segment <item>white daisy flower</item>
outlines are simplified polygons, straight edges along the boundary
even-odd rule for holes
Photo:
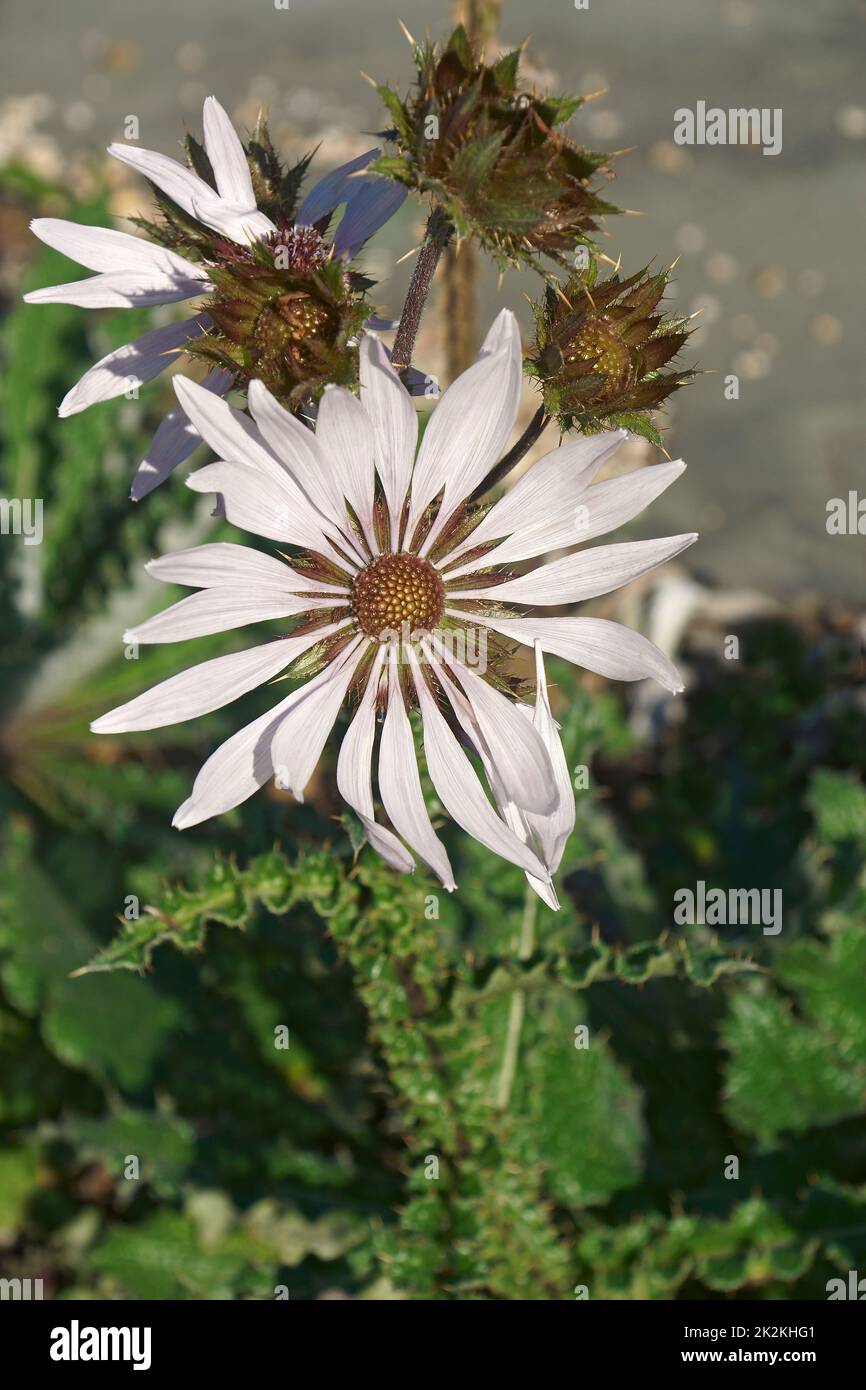
[[[340,794],[359,816],[370,844],[396,869],[409,873],[416,854],[453,890],[454,875],[423,798],[409,712],[419,712],[426,765],[440,803],[466,832],[522,870],[547,904],[557,905],[551,880],[574,822],[574,792],[545,686],[544,652],[618,680],[654,678],[672,692],[683,688],[672,662],[646,638],[612,621],[582,616],[519,616],[520,607],[561,606],[609,592],[678,554],[696,538],[691,534],[584,549],[517,575],[508,567],[604,534],[631,520],[684,470],[676,460],[596,483],[592,480],[624,437],[624,431],[571,439],[542,458],[492,507],[468,503],[501,456],[514,425],[520,394],[522,356],[517,321],[506,309],[495,320],[477,361],[451,385],[432,414],[416,457],[418,421],[411,399],[375,338],[362,341],[360,399],[338,386],[324,392],[314,434],[280,406],[258,381],[249,388],[250,419],[188,379],[176,379],[177,394],[194,424],[220,458],[186,480],[195,491],[221,494],[229,522],[292,551],[272,556],[234,544],[207,544],[150,562],[152,576],[198,590],[124,635],[129,643],[177,641],[269,619],[291,619],[288,635],[187,669],[95,721],[94,731],[109,734],[156,728],[206,714],[269,680],[303,674],[310,678],[213,752],[173,821],[184,829],[237,806],[273,777],[300,800],[346,699],[355,710],[339,751],[337,781]],[[537,683],[534,708],[515,698],[503,667],[515,643],[535,649]],[[391,826],[376,819],[372,769],[378,730],[377,793]],[[466,750],[477,755],[488,791]]]
[[[63,303],[88,308],[150,307],[208,296],[215,289],[213,277],[225,266],[240,265],[252,259],[250,251],[232,253],[231,247],[250,248],[260,243],[287,250],[293,265],[302,256],[305,268],[337,261],[342,268],[402,204],[408,190],[388,180],[362,172],[382,151],[375,147],[321,179],[300,203],[290,222],[273,220],[257,207],[250,160],[223,107],[212,95],[203,103],[204,155],[209,162],[215,186],[188,167],[163,154],[126,143],[110,144],[107,152],[145,176],[187,220],[188,237],[180,242],[187,254],[128,233],[51,218],[36,218],[30,226],[39,239],[97,274],[83,280],[39,289],[23,296],[28,303]],[[153,379],[189,349],[202,349],[201,339],[213,325],[209,314],[201,312],[150,332],[104,356],[72,387],[58,407],[61,418],[77,413],[95,403],[112,399]],[[192,453],[202,439],[180,406],[162,422],[135,477],[131,494],[133,501],[146,496]],[[242,374],[228,361],[210,370],[203,387],[219,397],[234,384],[245,385]],[[342,203],[346,210],[330,242],[317,230]],[[195,226],[205,235],[197,241]]]

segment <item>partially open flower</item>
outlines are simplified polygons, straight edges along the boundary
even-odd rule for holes
[[[101,227],[89,227],[54,218],[36,219],[31,228],[40,239],[98,274],[82,281],[37,290],[25,296],[27,302],[72,304],[90,308],[164,305],[192,298],[201,300],[196,315],[154,330],[102,358],[68,393],[58,409],[62,417],[139,388],[185,353],[209,365],[205,388],[219,396],[258,377],[291,409],[317,398],[326,382],[357,383],[358,350],[350,345],[371,311],[363,293],[370,283],[349,266],[364,242],[401,206],[406,190],[366,170],[381,150],[374,148],[327,175],[298,203],[308,158],[287,171],[277,157],[262,121],[245,148],[218,100],[209,96],[203,105],[204,145],[187,136],[187,167],[162,154],[122,142],[109,147],[109,153],[149,178],[159,210],[159,220],[133,219],[149,239]],[[137,501],[155,487],[200,444],[200,436],[179,406],[161,424],[133,482],[132,497]],[[333,212],[345,204],[345,213],[330,240],[327,235]]]
[[[661,439],[648,413],[659,407],[672,393],[694,376],[694,370],[661,370],[678,354],[689,335],[684,318],[666,318],[658,306],[670,273],[666,270],[651,276],[646,268],[624,280],[617,273],[597,283],[594,269],[574,274],[560,287],[547,286],[542,301],[533,305],[537,328],[536,342],[526,361],[526,372],[540,381],[546,412],[556,417],[563,431],[576,427],[586,434],[617,426],[640,434],[657,444]]]
[[[604,163],[609,157],[580,147],[561,128],[580,106],[583,98],[545,98],[521,86],[518,49],[492,64],[485,63],[469,41],[463,28],[458,26],[444,48],[427,42],[414,48],[418,82],[404,100],[385,84],[378,89],[392,119],[398,154],[378,160],[373,168],[423,193],[432,194],[450,216],[460,235],[473,234],[502,265],[524,261],[539,268],[542,253],[570,266],[575,246],[590,243],[600,214],[618,210],[600,199],[589,181],[598,174],[611,175]]]

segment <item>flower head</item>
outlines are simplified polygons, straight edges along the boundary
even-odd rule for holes
[[[618,210],[601,200],[590,182],[594,176],[611,174],[605,165],[608,156],[580,147],[561,128],[582,104],[581,98],[543,98],[521,84],[519,49],[490,64],[485,63],[460,26],[442,48],[429,42],[414,47],[418,81],[405,100],[385,85],[378,87],[393,122],[398,154],[378,160],[374,168],[423,193],[432,194],[450,216],[460,235],[472,234],[503,264],[524,261],[539,268],[542,253],[570,266],[575,246],[589,243],[599,215]]]
[[[368,284],[349,264],[362,245],[400,206],[406,190],[365,170],[381,150],[374,148],[324,177],[298,204],[300,187],[310,159],[286,171],[275,154],[265,124],[261,122],[245,148],[218,100],[209,96],[203,105],[204,145],[187,137],[188,167],[162,154],[125,143],[111,144],[108,152],[149,179],[159,210],[159,220],[134,219],[148,238],[48,217],[34,220],[31,228],[40,239],[97,273],[88,279],[38,290],[24,296],[31,303],[67,303],[85,307],[144,307],[191,299],[201,300],[195,315],[154,330],[104,357],[68,392],[58,410],[65,417],[146,383],[185,353],[208,364],[205,389],[219,396],[258,377],[291,409],[317,398],[327,381],[357,381],[357,353],[350,345],[370,312],[362,293]],[[144,497],[195,449],[201,438],[180,407],[161,424],[133,482],[132,499]],[[331,240],[325,238],[333,212],[343,203],[346,211]]]
[[[653,677],[672,691],[682,688],[677,672],[660,650],[634,631],[599,618],[520,616],[520,609],[564,605],[610,591],[672,557],[695,539],[688,535],[581,550],[518,575],[512,566],[602,535],[630,520],[683,471],[681,462],[662,464],[597,484],[592,480],[623,437],[622,431],[568,442],[542,459],[495,505],[471,508],[468,500],[496,464],[511,433],[519,403],[522,353],[515,319],[503,310],[488,334],[477,362],[452,384],[433,413],[416,456],[417,419],[412,402],[377,340],[365,336],[361,346],[361,398],[338,386],[323,393],[314,435],[256,380],[249,386],[250,419],[184,377],[176,380],[177,393],[193,423],[220,457],[187,479],[194,491],[221,493],[228,521],[282,547],[276,556],[233,544],[207,544],[150,562],[150,574],[197,590],[125,635],[138,643],[176,641],[271,619],[289,620],[289,630],[280,638],[193,666],[94,722],[100,734],[154,728],[206,714],[273,678],[304,681],[212,753],[173,822],[184,829],[239,805],[272,777],[300,801],[344,702],[354,710],[337,759],[340,794],[359,816],[370,844],[397,870],[412,871],[414,850],[451,889],[455,883],[446,850],[432,826],[421,792],[410,713],[419,712],[427,770],[442,806],[470,835],[522,869],[544,900],[555,906],[552,879],[574,820],[573,791],[546,690],[543,655],[546,651],[617,680]],[[534,707],[519,698],[505,665],[516,643],[535,649],[537,678]],[[390,827],[377,818],[371,776],[379,715],[378,790]],[[493,801],[466,753],[476,754]]]
[[[563,431],[575,427],[587,433],[620,425],[659,443],[660,437],[648,414],[694,376],[694,370],[663,370],[683,347],[689,335],[685,319],[665,317],[658,307],[670,274],[666,271],[651,275],[646,268],[623,280],[616,273],[598,282],[594,268],[574,274],[560,287],[547,286],[543,300],[534,306],[537,328],[537,340],[527,359],[527,371],[541,382],[545,409],[558,420]]]

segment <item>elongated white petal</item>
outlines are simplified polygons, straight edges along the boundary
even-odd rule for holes
[[[353,176],[382,154],[381,147],[374,147],[335,169],[316,183],[302,201],[295,216],[296,225],[303,226],[312,225],[335,210],[340,203],[346,202],[350,195],[354,184]]]
[[[534,725],[547,748],[554,774],[557,791],[557,801],[552,813],[545,815],[527,814],[527,820],[538,839],[546,865],[552,874],[559,868],[565,847],[575,825],[575,806],[574,787],[565,756],[558,728],[551,712],[542,648],[537,642],[535,646],[536,666],[536,704],[532,717]]]
[[[459,679],[468,702],[471,718],[487,749],[508,796],[524,809],[544,813],[552,812],[557,799],[553,773],[546,747],[536,730],[520,713],[516,703],[495,689],[464,664],[449,659],[448,664]],[[455,686],[443,669],[441,661],[433,660],[434,669],[459,717]]]
[[[36,218],[29,227],[40,240],[86,268],[102,273],[129,271],[152,272],[153,276],[175,279],[196,275],[206,282],[206,272],[171,250],[139,237],[110,228],[90,226],[56,218]]]
[[[511,536],[484,557],[484,566],[505,564],[581,543],[606,534],[633,519],[682,474],[686,465],[680,460],[644,468],[588,487],[565,513],[526,527],[517,527]],[[449,571],[447,578],[454,578],[471,571],[472,565],[464,565]]]
[[[696,532],[672,537],[595,547],[545,564],[528,574],[496,586],[449,592],[449,599],[462,598],[495,597],[498,601],[542,605],[555,605],[583,601],[609,592],[628,583],[669,560],[689,546],[698,538]]]
[[[471,534],[440,562],[440,568],[450,565],[464,552],[480,544],[507,537],[515,530],[523,532],[539,526],[556,526],[564,519],[573,519],[574,507],[603,464],[627,437],[624,429],[612,432],[568,439],[530,466],[524,474],[492,508]]]
[[[220,197],[237,208],[253,210],[257,207],[249,168],[243,146],[226,111],[213,95],[205,99],[203,110],[204,145],[212,168]]]
[[[325,600],[312,598],[308,595],[291,595],[280,589],[271,589],[259,583],[241,587],[234,583],[208,588],[188,596],[124,634],[124,642],[146,644],[186,640],[259,622],[292,616],[324,607],[344,607],[348,601],[337,599]]]
[[[472,614],[472,621],[487,626],[519,643],[529,646],[539,643],[544,651],[608,678],[629,681],[651,677],[673,693],[679,693],[684,687],[676,668],[658,647],[640,634],[620,624],[608,620],[588,617],[521,618],[509,619]],[[468,616],[454,611],[453,616],[464,618]]]
[[[267,445],[256,425],[248,416],[186,377],[178,377],[174,384],[178,399],[194,426],[218,456],[228,462],[249,465],[280,483],[291,483],[286,470]]]
[[[397,550],[397,529],[411,478],[418,433],[418,419],[411,398],[391,366],[382,343],[366,334],[362,337],[360,349],[360,401],[373,425],[375,444],[375,461],[388,505],[392,534],[392,548]]]
[[[370,176],[359,182],[358,190],[351,189],[345,213],[333,238],[333,243],[336,254],[352,259],[368,239],[398,211],[408,195],[408,188],[384,177]]]
[[[429,546],[454,508],[473,491],[497,462],[512,431],[519,404],[522,362],[519,329],[512,313],[503,309],[493,324],[480,359],[458,377],[444,393],[425,431],[412,480],[410,531],[428,505],[444,485],[444,502],[424,549]]]
[[[320,529],[311,505],[305,507],[292,497],[283,484],[273,478],[243,464],[218,461],[194,472],[185,481],[192,490],[204,493],[212,492],[222,494],[227,520],[240,528],[270,539],[296,545],[332,555],[332,548]]]
[[[265,215],[248,205],[236,206],[223,198],[208,184],[189,169],[161,153],[122,143],[114,143],[108,147],[108,153],[134,168],[158,187],[191,216],[223,235],[242,245],[274,231],[274,225]]]
[[[345,510],[342,503],[342,494],[334,471],[324,457],[315,434],[284,408],[258,379],[249,384],[248,405],[263,442],[322,514],[338,525],[345,522]]]
[[[234,584],[245,586],[258,585],[286,593],[304,593],[312,590],[343,596],[348,594],[348,589],[318,582],[295,570],[281,560],[246,546],[225,542],[216,542],[170,553],[147,562],[145,568],[150,575],[162,581],[201,589]]]
[[[297,692],[298,698],[286,711],[272,739],[271,752],[273,767],[278,786],[288,789],[298,801],[302,801],[304,790],[315,769],[357,667],[370,642],[359,637],[346,649],[345,653]]]
[[[202,438],[179,403],[165,418],[156,430],[147,454],[138,467],[130,491],[131,500],[139,501],[162,483],[179,464],[187,459],[202,442]],[[202,383],[203,389],[222,396],[230,389],[234,378],[226,371],[217,367],[209,373]]]
[[[201,279],[192,274],[164,275],[149,269],[100,273],[84,280],[35,290],[23,296],[27,303],[63,303],[84,308],[107,308],[148,307],[175,302],[199,295],[207,288]]]
[[[413,735],[396,672],[396,665],[389,672],[388,705],[381,738],[378,771],[379,790],[386,812],[397,831],[437,875],[447,891],[453,891],[456,886],[452,870],[445,848],[433,829],[426,806],[420,780]]]
[[[346,389],[334,386],[325,390],[319,404],[315,436],[327,469],[332,476],[340,495],[348,500],[358,518],[372,553],[378,553],[374,524],[374,466],[375,440],[372,423],[360,402]]]
[[[112,399],[152,379],[173,362],[191,339],[199,335],[207,322],[205,314],[197,316],[150,331],[132,342],[108,354],[90,368],[67,394],[58,409],[60,417],[70,416],[95,403]]]
[[[372,760],[375,735],[376,702],[384,648],[380,648],[371,671],[358,709],[342,741],[337,764],[337,784],[340,794],[361,820],[368,841],[390,866],[401,872],[412,873],[415,867],[414,860],[394,833],[375,821],[372,787]]]
[[[547,877],[546,870],[538,858],[499,817],[491,805],[468,758],[444,719],[419,669],[417,658],[409,648],[413,679],[418,694],[423,723],[425,756],[431,779],[442,804],[456,822],[469,834],[500,856],[543,879]]]
[[[220,708],[263,683],[285,668],[292,661],[337,627],[333,626],[296,638],[285,638],[249,649],[208,660],[171,677],[141,695],[94,721],[90,728],[97,733],[115,733],[149,729],[182,722]]]
[[[293,692],[274,707],[243,728],[220,745],[200,769],[189,797],[176,811],[172,824],[176,829],[186,829],[227,811],[244,802],[269,780],[272,774],[271,740],[283,714],[298,692]]]

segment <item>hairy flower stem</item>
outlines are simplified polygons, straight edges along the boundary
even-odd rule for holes
[[[496,1107],[502,1111],[507,1110],[516,1073],[521,1035],[526,1005],[525,991],[519,987],[512,995],[504,1052],[496,1092]],[[517,957],[519,961],[527,961],[533,953],[538,898],[532,888],[527,884]]]
[[[428,220],[425,238],[417,259],[405,301],[392,352],[392,362],[397,372],[403,372],[410,366],[419,325],[440,256],[451,240],[454,228],[449,218],[438,208],[434,208]]]
[[[552,418],[541,405],[536,412],[523,434],[515,444],[502,458],[471,496],[470,500],[474,501],[501,481],[521,460],[537,441]]]

